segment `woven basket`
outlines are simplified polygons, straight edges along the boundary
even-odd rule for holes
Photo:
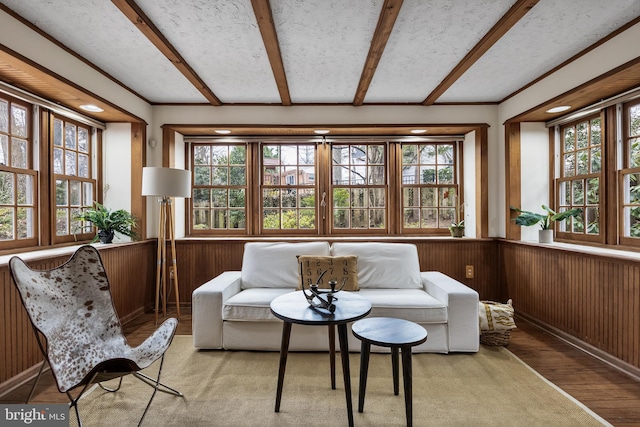
[[[511,334],[511,330],[510,330],[496,332],[494,331],[485,331],[481,333],[480,338],[480,343],[485,345],[494,346],[508,346]]]

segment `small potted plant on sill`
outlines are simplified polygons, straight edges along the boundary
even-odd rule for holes
[[[98,231],[92,242],[100,241],[102,243],[111,243],[116,232],[135,239],[136,235],[134,228],[137,227],[135,217],[130,213],[123,209],[112,211],[108,209],[98,202],[94,202],[95,208],[86,209],[82,214],[74,218],[77,220],[91,222],[98,230]]]
[[[465,230],[465,225],[463,209],[463,205],[457,202],[457,198],[455,194],[451,197],[453,197],[453,201],[455,205],[456,212],[455,213],[457,222],[453,222],[448,228],[450,232],[452,237],[460,238],[464,236]]]
[[[567,210],[557,213],[544,204],[541,208],[547,212],[545,214],[541,214],[528,211],[524,211],[518,208],[510,207],[510,209],[519,213],[519,215],[514,219],[516,224],[522,226],[533,226],[539,223],[541,228],[539,231],[539,243],[553,243],[553,223],[557,221],[562,221],[571,217],[576,217],[582,214],[582,209],[578,208]]]
[[[448,227],[452,237],[456,237],[460,238],[464,236],[465,229],[464,220],[455,223],[453,223]]]

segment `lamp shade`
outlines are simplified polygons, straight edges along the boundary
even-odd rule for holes
[[[178,197],[191,198],[191,174],[189,170],[180,169],[157,167],[144,167],[142,175],[142,196]]]

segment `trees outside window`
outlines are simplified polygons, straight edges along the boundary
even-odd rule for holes
[[[425,234],[449,234],[447,228],[455,219],[459,179],[456,160],[459,155],[457,142],[417,143],[403,145],[401,141],[351,141],[345,138],[332,143],[322,144],[283,138],[274,138],[269,141],[248,141],[230,144],[223,142],[189,142],[193,183],[190,228],[193,235],[379,235],[410,233]],[[391,205],[389,200],[398,200],[398,205]],[[395,218],[402,218],[403,223],[396,222]]]
[[[620,209],[621,213],[621,223],[622,227],[621,240],[625,243],[636,245],[640,245],[640,101],[636,101],[625,104],[623,111],[623,168],[620,172],[621,191],[622,197]]]
[[[193,184],[192,193],[192,230],[237,231],[245,232],[247,219],[247,149],[246,144],[235,144],[231,145],[217,144],[213,145],[205,144],[197,144],[192,147],[192,180]]]
[[[32,114],[31,106],[11,97],[0,94],[0,248],[9,248],[22,247],[37,244],[38,231],[37,227],[36,196],[37,173],[33,168],[33,140],[31,120]]]
[[[604,241],[601,234],[602,226],[601,188],[603,176],[603,121],[599,114],[560,127],[560,151],[562,162],[560,170],[561,177],[556,180],[557,204],[559,212],[577,208],[583,209],[581,215],[559,223],[557,231],[559,236],[570,239],[597,241]]]
[[[278,230],[297,230],[303,233],[317,231],[316,213],[317,209],[316,203],[317,185],[315,178],[316,174],[316,146],[312,144],[261,144],[261,178],[260,193],[262,213],[261,230],[267,233]]]
[[[334,144],[331,149],[332,169],[332,227],[333,231],[363,230],[374,229],[387,230],[387,199],[386,148],[385,144]]]
[[[83,222],[76,219],[84,210],[92,207],[96,197],[96,180],[93,175],[92,160],[93,150],[91,136],[91,129],[87,126],[65,118],[53,118],[52,167],[55,189],[55,226],[54,243],[75,240],[76,235],[93,235],[93,225],[88,222]]]
[[[403,230],[412,230],[433,231],[439,229],[446,229],[453,223],[459,222],[463,219],[456,217],[461,214],[459,208],[462,204],[458,189],[456,171],[455,143],[437,143],[421,144],[403,143],[402,148],[402,196]]]

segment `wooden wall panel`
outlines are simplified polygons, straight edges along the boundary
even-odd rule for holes
[[[577,339],[598,350],[636,368],[640,368],[640,262],[613,256],[584,254],[561,248],[504,241],[500,245],[504,283],[503,295],[512,299],[516,312]]]
[[[153,298],[155,266],[155,240],[136,243],[98,247],[108,275],[116,309],[123,322],[133,319],[151,308]],[[2,309],[0,329],[0,393],[6,388],[6,382],[43,360],[34,335],[30,322],[21,302],[20,297],[11,279],[7,264],[0,266],[0,311]],[[65,255],[32,260],[27,263],[33,268],[42,270],[53,268],[67,261],[70,255]]]

